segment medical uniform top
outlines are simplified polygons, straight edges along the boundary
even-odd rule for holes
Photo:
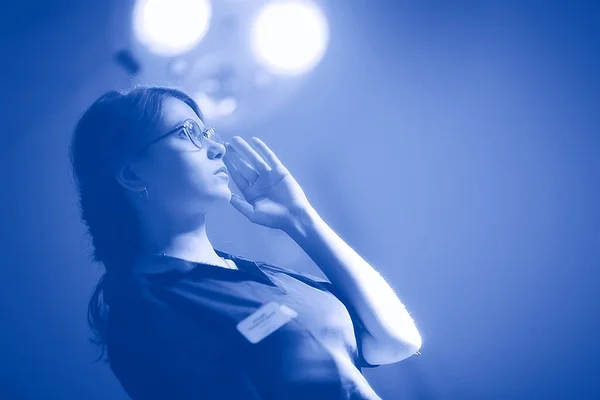
[[[364,328],[351,306],[343,300],[329,281],[307,274],[217,251],[218,256],[234,261],[238,269],[230,269],[164,256],[150,256],[138,262],[152,263],[168,271],[132,275],[120,283],[119,294],[111,302],[108,327],[107,346],[109,365],[123,387],[132,399],[243,399],[247,400],[296,399],[337,399],[370,400],[380,399],[361,373],[361,369],[377,367],[364,361],[357,338]],[[254,324],[254,339],[247,335],[247,322]],[[271,308],[268,315],[257,313],[265,305]],[[240,322],[246,320],[246,330],[241,330]],[[268,328],[269,322],[275,324],[271,333]]]

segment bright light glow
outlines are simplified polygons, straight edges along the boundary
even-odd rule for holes
[[[211,3],[207,0],[138,0],[133,11],[133,28],[137,39],[153,53],[164,56],[174,56],[190,50],[204,37],[208,29],[212,12]]]
[[[271,71],[282,75],[297,75],[306,72],[315,66],[321,59],[326,49],[329,35],[327,21],[320,8],[310,1],[296,1],[273,2],[263,7],[253,23],[251,35],[251,46],[257,58]]]
[[[202,111],[203,115],[208,119],[216,119],[231,116],[235,111],[237,107],[237,103],[236,99],[232,97],[228,97],[218,100],[211,97],[204,92],[198,92],[193,96]]]

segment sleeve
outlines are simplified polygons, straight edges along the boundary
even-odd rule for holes
[[[354,309],[346,299],[341,294],[333,284],[326,278],[321,278],[307,273],[294,271],[276,266],[269,265],[267,266],[275,270],[289,275],[301,281],[319,289],[326,291],[332,294],[342,302],[348,311],[353,323],[355,336],[357,340],[358,354],[358,366],[362,368],[376,368],[380,366],[379,364],[369,364],[364,358],[362,350],[362,344],[360,339],[363,333],[366,329]]]
[[[128,328],[121,331],[120,337],[113,337],[112,346],[109,350],[109,358],[112,369],[125,390],[133,400],[142,399],[146,400],[163,399],[183,400],[214,399],[237,399],[260,400],[259,394],[243,365],[242,360],[234,353],[233,346],[229,346],[220,338],[181,319],[163,315],[162,319],[143,323],[139,319],[133,324],[128,324]]]

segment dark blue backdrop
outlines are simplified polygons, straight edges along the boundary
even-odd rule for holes
[[[368,379],[385,399],[588,399],[600,397],[597,362],[599,356],[597,290],[600,279],[600,120],[600,13],[593,2],[541,1],[368,2],[335,0],[328,3],[332,34],[329,52],[298,93],[276,113],[235,134],[261,136],[287,164],[323,217],[391,282],[414,315],[424,338],[422,354],[406,361],[367,372]],[[113,63],[107,29],[110,10],[101,2],[24,1],[7,5],[1,16],[0,165],[0,399],[125,399],[121,388],[104,365],[91,363],[97,353],[89,346],[85,314],[88,296],[102,270],[89,262],[89,245],[80,226],[67,158],[68,139],[77,117],[94,98],[106,90],[129,84],[125,72]],[[233,210],[225,207],[211,216],[212,242],[220,248],[310,272],[319,272],[292,242],[280,233],[252,226]]]

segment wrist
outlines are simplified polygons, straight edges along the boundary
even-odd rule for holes
[[[290,217],[289,222],[283,230],[296,242],[300,242],[308,236],[311,229],[317,224],[320,217],[316,211],[312,206],[304,206],[293,209],[290,213]]]

